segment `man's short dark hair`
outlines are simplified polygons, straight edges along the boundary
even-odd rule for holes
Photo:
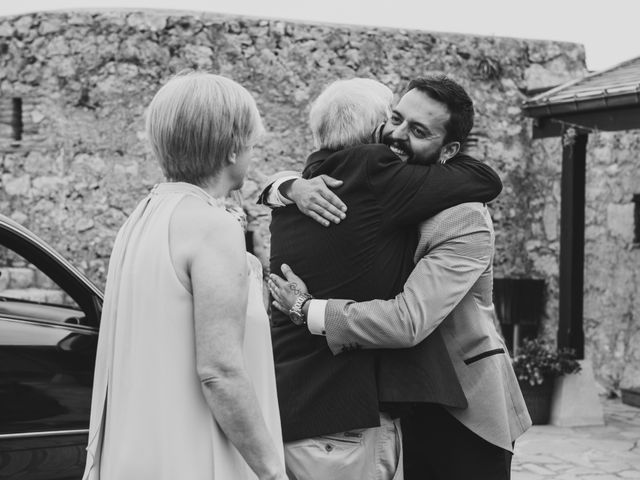
[[[450,113],[450,117],[445,126],[447,133],[442,143],[445,144],[452,142],[460,142],[462,145],[466,140],[474,124],[474,113],[473,102],[463,87],[447,77],[443,75],[436,75],[417,78],[411,81],[407,91],[417,89],[432,98],[446,105]]]

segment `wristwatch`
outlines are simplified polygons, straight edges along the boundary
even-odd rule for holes
[[[306,302],[313,298],[310,294],[306,293],[300,293],[296,299],[294,304],[289,311],[289,315],[292,322],[297,325],[302,326],[307,326],[307,321],[304,314],[302,310],[303,307]]]

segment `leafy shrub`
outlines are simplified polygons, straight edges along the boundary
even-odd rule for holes
[[[580,371],[580,365],[576,359],[575,352],[571,349],[557,349],[553,347],[548,343],[540,339],[525,340],[513,360],[514,370],[518,379],[523,382],[527,382],[532,386],[542,384],[545,380],[554,378],[566,374],[575,373]]]

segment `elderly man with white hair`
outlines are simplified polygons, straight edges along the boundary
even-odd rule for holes
[[[271,272],[280,272],[284,265],[291,267],[306,283],[310,291],[320,298],[349,298],[358,301],[392,297],[399,293],[413,266],[413,255],[417,245],[416,224],[447,208],[468,201],[487,202],[501,191],[501,182],[493,170],[472,158],[460,156],[457,162],[421,165],[404,162],[388,146],[373,143],[377,127],[386,119],[391,106],[392,94],[388,88],[374,80],[352,79],[335,82],[320,95],[311,108],[310,121],[317,150],[307,160],[302,176],[306,179],[328,176],[341,180],[336,192],[349,208],[347,218],[328,229],[302,213],[293,205],[273,210],[271,227]],[[364,350],[355,342],[344,346],[342,355],[333,355],[323,335],[314,335],[305,324],[303,310],[310,296],[301,293],[288,315],[276,309],[272,310],[271,320],[276,376],[288,475],[293,479],[403,479],[401,432],[398,417],[407,402],[431,402],[465,409],[467,402],[441,337],[436,331],[415,348],[399,350]]]

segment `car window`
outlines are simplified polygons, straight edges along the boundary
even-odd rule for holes
[[[67,291],[50,278],[45,272],[5,245],[0,245],[0,406],[0,435],[22,433],[87,429],[90,407],[91,388],[97,340],[97,330],[86,326],[86,315]]]
[[[10,248],[0,245],[0,302],[8,302],[12,300],[18,300],[16,310],[30,311],[28,305],[33,305],[37,311],[37,304],[43,304],[60,307],[59,311],[53,309],[46,319],[55,322],[68,323],[69,309],[80,310],[78,305],[64,289],[50,278],[47,274]]]

